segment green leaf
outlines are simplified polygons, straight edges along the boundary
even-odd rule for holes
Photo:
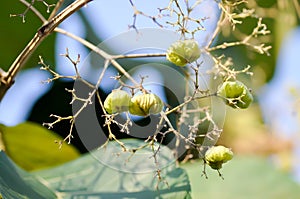
[[[0,67],[5,70],[7,70],[14,60],[32,38],[37,31],[42,25],[42,23],[30,10],[26,15],[24,24],[21,17],[10,17],[11,14],[22,14],[26,9],[25,5],[23,5],[20,1],[16,0],[9,0],[1,3],[0,10],[0,28],[1,26],[0,35],[0,41],[1,45],[0,56],[1,63]],[[54,61],[54,46],[55,36],[54,34],[47,37],[33,54],[24,67],[29,68],[36,67],[38,64],[38,55],[42,55],[47,59],[47,63],[53,65]],[[34,6],[47,18],[48,14],[46,13],[47,7],[43,5],[43,3],[36,0]],[[50,0],[52,1],[47,1],[47,3],[54,3],[54,0]]]
[[[212,198],[225,198],[223,199],[232,198],[246,199],[261,198],[282,198],[297,199],[300,195],[299,185],[291,179],[289,175],[280,170],[275,168],[272,164],[265,159],[251,156],[240,157],[236,156],[228,163],[226,163],[220,171],[225,179],[223,180],[219,177],[217,172],[207,167],[206,169],[208,177],[208,180],[201,176],[203,169],[203,164],[199,162],[184,164],[182,166],[188,173],[190,180],[193,198]]]
[[[54,141],[63,139],[40,125],[30,122],[26,122],[13,127],[7,127],[0,124],[0,130],[5,147],[6,152],[13,160],[16,163],[23,168],[27,170],[39,169],[56,165],[61,164],[64,162],[72,160],[78,157],[79,155],[78,151],[70,145],[64,144],[61,150],[59,147]]]
[[[153,153],[151,149],[144,148],[138,151],[131,157],[130,161],[124,162],[124,160],[129,160],[130,153],[123,152],[120,146],[114,142],[110,142],[106,148],[97,150],[83,156],[73,161],[54,168],[29,173],[21,169],[10,160],[3,151],[0,151],[0,194],[5,198],[57,198],[56,196],[66,199],[71,198],[85,198],[92,197],[109,199],[122,198],[162,198],[187,199],[191,198],[190,193],[190,186],[187,174],[183,169],[177,168],[173,159],[171,150],[162,145],[159,155],[159,164],[162,165],[161,172],[163,179],[159,184],[153,170],[154,160],[148,155]],[[123,140],[126,146],[136,147],[145,143],[142,140]],[[140,172],[125,172],[126,169],[134,169]],[[160,190],[155,190],[158,184]],[[119,156],[114,153],[120,151]],[[113,168],[117,166],[122,169]],[[146,172],[141,172],[141,168]],[[164,181],[168,182],[168,187]],[[109,162],[103,160],[111,160]]]
[[[52,191],[43,184],[34,176],[21,169],[17,166],[8,158],[4,152],[0,150],[0,197],[11,199],[9,198],[49,198],[47,199],[57,198],[54,192]]]
[[[123,152],[120,146],[114,142],[110,142],[106,148],[97,150],[74,161],[52,169],[34,172],[34,174],[44,179],[52,189],[59,191],[63,198],[72,198],[94,196],[98,198],[149,198],[190,198],[190,187],[188,177],[184,170],[175,166],[175,162],[170,158],[172,153],[167,147],[162,146],[159,162],[160,165],[167,165],[164,163],[169,163],[165,168],[161,168],[161,176],[169,184],[169,188],[163,180],[159,184],[159,190],[155,190],[158,182],[154,168],[153,170],[154,161],[150,154],[154,155],[151,150],[146,148],[140,150],[128,161],[130,153]],[[138,146],[145,143],[139,140],[128,139],[123,141],[127,147],[129,145],[133,147]],[[127,172],[135,168],[135,172]],[[120,153],[117,156],[116,152]]]

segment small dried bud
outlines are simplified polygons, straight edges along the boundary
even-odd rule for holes
[[[150,114],[157,114],[162,111],[163,107],[163,103],[161,99],[157,96],[154,94],[141,94],[143,95],[138,95],[133,97],[130,102],[129,111],[131,114],[141,116],[146,116]]]
[[[237,0],[222,0],[222,4],[223,3],[227,5],[234,5],[234,3],[237,3]]]
[[[244,109],[249,107],[253,100],[253,97],[249,90],[242,82],[236,81],[226,81],[228,82],[224,82],[218,91],[219,96],[221,96],[225,98],[226,104],[234,108],[240,108]]]
[[[166,56],[167,60],[168,60],[178,66],[184,66],[188,63],[191,63],[197,60],[200,56],[201,52],[196,41],[194,40],[179,40],[172,44],[167,51],[167,55]]]
[[[213,169],[218,170],[222,168],[222,164],[225,163],[233,158],[233,153],[230,149],[223,146],[214,146],[212,147],[206,151],[205,155],[205,159],[209,166]]]
[[[114,90],[109,94],[104,102],[104,107],[106,111],[110,114],[114,113],[118,113],[125,112],[129,110],[130,98],[129,94],[125,91],[121,90]]]

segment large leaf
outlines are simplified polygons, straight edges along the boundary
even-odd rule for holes
[[[0,131],[2,135],[5,146],[6,153],[14,160],[18,165],[27,170],[39,169],[56,165],[61,164],[64,162],[69,161],[78,157],[79,155],[78,151],[70,145],[65,145],[60,150],[58,145],[54,143],[55,140],[59,140],[63,139],[40,125],[30,122],[26,122],[13,127],[7,127],[0,124]]]
[[[130,153],[123,152],[119,145],[114,142],[110,142],[106,148],[87,154],[73,161],[51,169],[28,173],[18,167],[8,158],[4,152],[0,152],[0,194],[5,198],[56,198],[55,194],[60,197],[65,199],[70,198],[82,198],[95,197],[100,199],[117,198],[173,198],[177,199],[190,198],[190,186],[187,174],[183,169],[176,167],[170,150],[166,147],[161,147],[160,153],[158,153],[159,163],[161,171],[162,181],[158,181],[155,175],[156,165],[150,155],[153,154],[152,150],[147,148],[140,150],[128,161]],[[138,140],[124,140],[126,146],[135,147],[145,143]],[[155,189],[158,184],[159,190]],[[115,154],[119,151],[119,155]],[[134,172],[127,172],[130,170]]]
[[[291,179],[289,175],[280,170],[275,168],[272,164],[265,159],[252,156],[239,157],[237,156],[231,161],[225,164],[221,171],[225,179],[223,180],[219,177],[217,171],[207,168],[208,179],[201,177],[203,166],[200,162],[191,163],[182,165],[182,166],[188,173],[190,180],[193,198],[207,198],[214,199],[218,198],[227,199],[236,199],[234,198],[243,199],[278,199],[282,198],[297,199],[300,195],[299,185]]]
[[[44,185],[34,176],[21,169],[10,160],[3,151],[0,151],[0,199],[2,197],[6,199],[23,198],[57,198],[54,192],[52,191]]]
[[[99,198],[162,198],[190,198],[190,187],[188,177],[185,171],[180,168],[176,168],[175,163],[171,157],[172,152],[166,147],[161,148],[159,163],[162,167],[161,175],[164,179],[159,184],[159,190],[156,190],[156,186],[159,181],[155,175],[156,173],[155,164],[153,158],[151,158],[152,150],[145,148],[138,152],[128,161],[130,153],[122,151],[121,147],[113,141],[106,148],[97,150],[74,161],[52,169],[35,172],[34,174],[45,179],[50,187],[56,190],[65,198],[76,198],[92,196]],[[139,140],[127,139],[123,142],[128,146],[135,147],[145,143]]]

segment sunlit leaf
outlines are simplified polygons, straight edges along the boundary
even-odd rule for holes
[[[6,155],[3,151],[0,151],[0,197],[7,198],[47,198],[51,199],[53,198],[57,198],[54,192],[52,191],[43,184],[34,176],[21,169],[8,157]]]
[[[79,155],[78,151],[70,145],[65,144],[61,150],[58,145],[59,144],[55,144],[55,140],[59,140],[63,139],[52,132],[41,126],[37,124],[29,122],[26,122],[13,127],[8,127],[1,125],[0,128],[5,146],[6,152],[13,160],[17,164],[23,168],[27,170],[39,169],[56,165],[60,164],[64,162],[69,161],[78,157]]]
[[[109,165],[104,164],[96,158],[104,156],[111,157],[118,157],[110,153],[115,149],[116,143],[113,142],[108,145],[106,149],[94,151],[79,158],[73,161],[54,168],[28,173],[18,167],[8,158],[4,152],[0,152],[0,193],[5,198],[56,198],[54,194],[65,199],[69,198],[94,197],[101,199],[113,198],[162,198],[187,199],[191,198],[190,187],[189,180],[187,174],[183,169],[176,167],[175,162],[170,158],[172,153],[167,147],[162,146],[160,154],[160,163],[169,162],[169,164],[161,169],[162,180],[160,182],[156,176],[156,171],[140,172],[126,172],[113,168]],[[150,152],[144,149],[139,152],[142,155],[135,159],[138,162],[140,157],[144,158],[142,163],[145,170],[152,169],[154,159],[144,155]],[[123,140],[124,143],[133,147],[145,143],[138,140]],[[124,156],[125,154],[121,154],[121,158],[119,162],[114,162],[125,168]],[[128,162],[128,166],[134,168],[135,160],[132,165]],[[46,187],[42,184],[46,184],[49,188]],[[158,185],[159,190],[155,189]]]
[[[130,161],[124,162],[131,153],[126,152],[122,153],[120,146],[112,141],[106,148],[97,150],[74,161],[55,168],[36,172],[34,174],[46,180],[51,188],[60,192],[66,198],[74,198],[88,196],[97,196],[97,198],[174,198],[182,199],[183,198],[190,198],[190,187],[188,177],[184,170],[175,166],[175,162],[170,158],[172,153],[167,147],[162,146],[160,153],[160,157],[159,164],[169,163],[167,167],[161,168],[162,181],[158,181],[156,174],[156,170],[153,170],[154,159],[148,154],[153,154],[150,149],[143,149],[135,154]],[[132,139],[121,140],[128,146],[134,147],[145,143],[143,141]],[[130,170],[136,168],[135,172],[126,172],[126,169]],[[158,184],[160,190],[155,190]],[[115,154],[119,151],[119,155]]]

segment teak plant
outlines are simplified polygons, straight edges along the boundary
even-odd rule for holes
[[[220,11],[219,19],[214,31],[204,46],[200,46],[194,36],[205,30],[204,21],[211,20],[207,17],[194,17],[193,12],[204,1],[174,0],[165,1],[165,7],[159,8],[155,16],[148,14],[139,9],[134,0],[129,0],[133,13],[133,21],[129,28],[134,30],[136,35],[140,35],[140,30],[136,22],[139,17],[145,17],[158,26],[156,30],[167,30],[171,28],[177,32],[179,40],[170,45],[164,52],[113,54],[98,46],[58,26],[71,15],[84,6],[93,6],[92,0],[76,0],[71,4],[61,10],[64,0],[59,0],[54,4],[48,4],[46,0],[32,0],[28,2],[24,0],[19,0],[27,7],[23,13],[11,16],[20,16],[25,23],[26,13],[32,12],[40,19],[43,24],[36,33],[28,44],[11,65],[8,71],[0,71],[0,99],[2,99],[8,89],[12,86],[16,76],[32,53],[46,37],[54,32],[66,35],[90,49],[104,60],[97,80],[94,84],[88,79],[83,77],[79,69],[81,58],[79,54],[77,58],[71,57],[68,49],[63,56],[69,60],[75,71],[75,75],[66,76],[60,74],[47,64],[47,57],[39,56],[41,69],[49,72],[52,76],[46,83],[65,78],[82,83],[89,88],[89,92],[79,95],[77,86],[67,91],[72,97],[71,104],[77,104],[72,115],[64,116],[52,114],[53,122],[43,124],[50,129],[59,122],[66,120],[70,122],[69,133],[64,139],[58,141],[60,148],[65,143],[72,143],[72,132],[82,113],[88,106],[94,106],[95,102],[100,104],[108,133],[107,139],[101,147],[105,147],[112,140],[118,143],[123,152],[135,155],[137,151],[147,148],[151,148],[153,160],[157,166],[157,179],[164,180],[160,175],[161,170],[158,157],[161,146],[167,136],[172,135],[174,140],[170,146],[174,151],[174,155],[177,159],[184,154],[183,161],[193,158],[200,158],[211,167],[219,171],[223,164],[232,158],[232,152],[227,148],[212,150],[222,131],[222,126],[218,125],[212,113],[212,104],[207,102],[212,99],[218,99],[231,108],[242,109],[247,108],[253,100],[251,89],[237,79],[241,75],[252,75],[250,64],[241,69],[235,65],[235,55],[230,57],[223,54],[226,49],[241,46],[261,54],[270,55],[271,46],[265,44],[260,38],[270,33],[262,18],[255,13],[255,9],[249,7],[247,0],[211,0],[212,4],[217,4]],[[178,82],[178,86],[183,94],[183,99],[178,99],[179,103],[171,106],[168,101],[164,101],[160,98],[158,93],[153,93],[145,87],[144,83],[150,74],[143,74],[137,79],[121,64],[121,60],[142,58],[163,58],[158,61],[161,67],[171,67],[184,77],[185,82]],[[137,147],[127,146],[122,140],[117,138],[111,129],[111,125],[117,125],[123,133],[131,135],[136,129],[132,117],[135,115],[150,119],[157,118],[153,132],[145,140],[144,144]],[[101,99],[98,88],[104,80],[104,76],[110,66],[118,71],[114,77],[117,86],[106,99]],[[256,25],[250,33],[246,35],[240,32],[238,28],[247,18],[256,19]],[[227,34],[228,31],[237,35],[238,40],[218,43],[217,37],[222,34]],[[217,87],[208,86],[204,90],[201,79],[203,75],[209,75],[212,82],[217,82]],[[34,6],[38,3],[43,3],[50,13],[48,17],[43,16]],[[213,64],[208,70],[204,71],[205,59],[200,59],[204,56],[210,57]],[[199,127],[204,125],[208,127],[206,132]],[[212,84],[206,81],[207,85]]]

